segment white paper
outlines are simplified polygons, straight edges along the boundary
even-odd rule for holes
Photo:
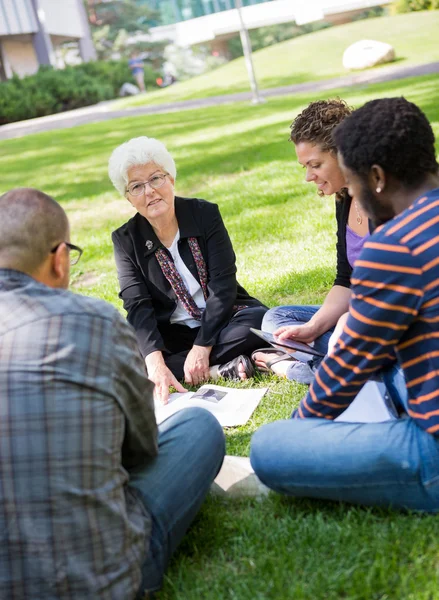
[[[195,392],[179,393],[171,394],[167,405],[163,405],[157,402],[155,404],[155,411],[157,423],[160,423],[173,414],[186,407],[198,407],[205,408],[215,416],[223,427],[227,427],[243,425],[247,422],[258,405],[268,388],[239,389],[213,385],[204,385]]]
[[[334,420],[341,422],[363,423],[382,422],[397,419],[397,416],[391,401],[385,398],[386,389],[383,383],[373,381],[369,381],[364,385],[359,393],[349,407],[340,415]]]
[[[269,493],[269,489],[259,480],[251,466],[249,458],[226,455],[222,466],[211,487],[211,493],[219,495],[233,497],[258,497],[265,496]]]

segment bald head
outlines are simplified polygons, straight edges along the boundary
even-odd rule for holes
[[[69,228],[67,217],[61,206],[49,196],[35,189],[29,188],[17,188],[0,196],[0,267],[14,269],[31,275],[38,270],[54,247],[61,242],[68,240]]]

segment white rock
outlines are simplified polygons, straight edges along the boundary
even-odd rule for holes
[[[374,66],[378,64],[392,61],[395,57],[395,50],[390,44],[382,42],[370,40],[361,40],[349,46],[345,51],[343,55],[343,65],[346,69],[355,70],[363,69]]]

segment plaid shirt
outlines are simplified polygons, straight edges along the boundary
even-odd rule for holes
[[[134,597],[140,584],[140,569],[147,552],[151,523],[150,517],[133,489],[127,486],[129,469],[147,464],[157,453],[157,432],[152,399],[152,384],[147,380],[134,335],[119,313],[107,303],[46,286],[17,271],[0,269],[0,598],[6,600],[30,599],[41,600],[127,600]]]

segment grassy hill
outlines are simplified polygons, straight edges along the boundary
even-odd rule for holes
[[[262,89],[340,76],[349,73],[342,67],[342,55],[347,46],[361,39],[371,39],[390,43],[395,49],[397,58],[395,64],[402,65],[422,64],[439,60],[439,11],[422,12],[364,20],[326,29],[277,44],[254,53],[254,64],[259,84]],[[120,106],[129,106],[157,104],[245,91],[249,90],[248,78],[243,57],[239,58],[211,72],[162,90],[155,91],[143,96],[120,100]]]

